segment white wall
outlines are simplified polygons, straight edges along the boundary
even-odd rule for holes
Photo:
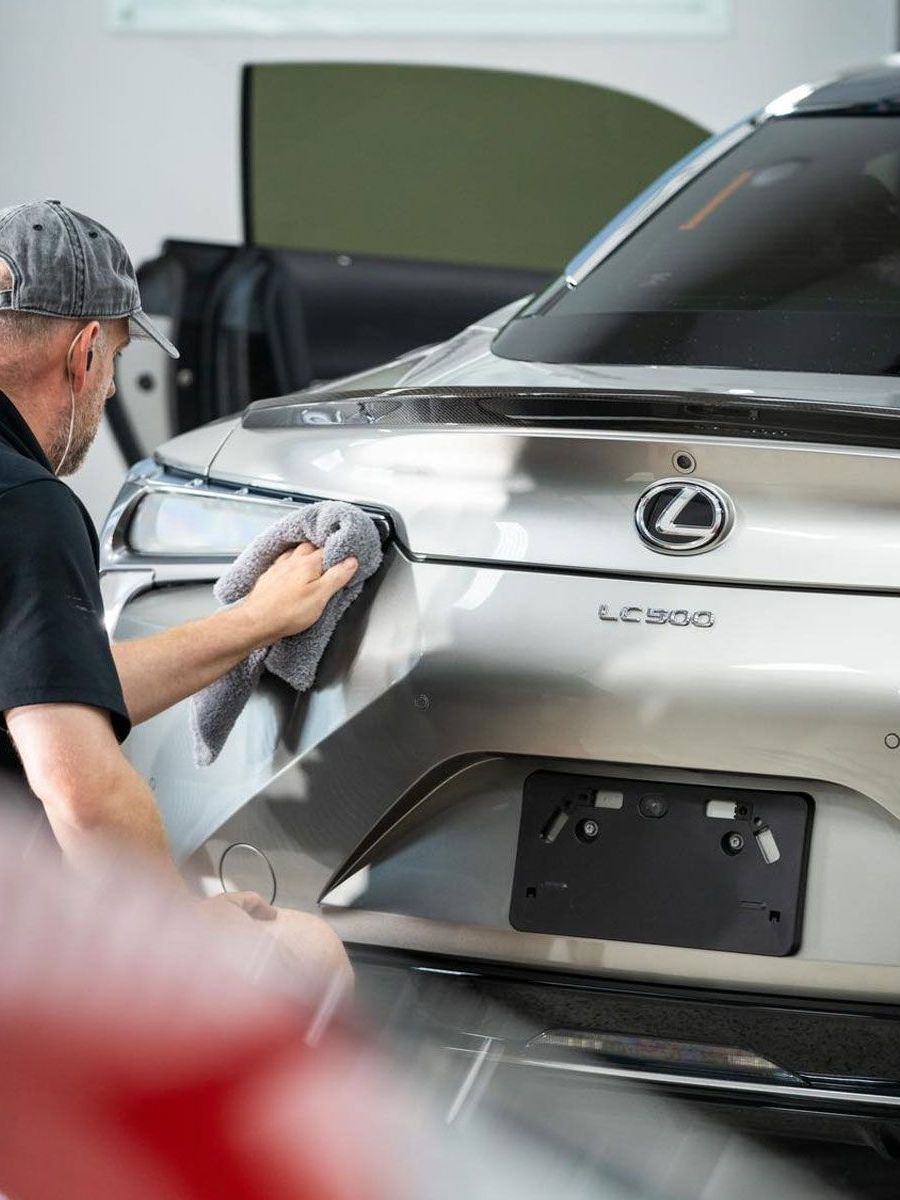
[[[718,130],[790,87],[890,53],[897,45],[896,0],[734,0],[734,31],[727,38],[523,38],[350,40],[338,38],[159,37],[113,34],[107,27],[107,0],[0,0],[0,50],[4,96],[0,130],[0,206],[37,196],[56,197],[110,225],[123,238],[137,261],[152,255],[165,235],[230,240],[240,236],[238,153],[239,67],[243,62],[273,59],[402,61],[490,66],[568,76],[618,87],[649,97]],[[89,503],[97,512],[115,480],[93,488]],[[90,461],[86,473],[113,470],[108,462],[95,467]]]
[[[569,76],[622,88],[655,99],[711,128],[722,128],[791,86],[891,52],[898,45],[896,0],[734,0],[735,26],[729,38],[517,39],[513,36],[464,40],[249,38],[240,35],[168,37],[114,34],[107,28],[107,0],[0,0],[3,108],[0,124],[0,206],[38,195],[54,196],[103,220],[122,236],[138,261],[152,254],[165,235],[234,240],[240,233],[238,162],[239,65],[247,61],[365,59],[491,66]]]

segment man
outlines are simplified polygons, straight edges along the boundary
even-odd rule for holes
[[[175,358],[178,353],[143,314],[134,269],[122,244],[105,227],[53,200],[23,205],[0,211],[0,708],[6,733],[0,728],[0,762],[17,767],[10,739],[64,854],[77,865],[112,842],[133,847],[173,872],[167,840],[153,794],[119,748],[129,729],[206,686],[255,650],[312,626],[333,594],[350,581],[358,564],[351,558],[323,573],[321,552],[305,544],[279,558],[243,602],[201,620],[143,639],[110,646],[102,625],[96,532],[83,505],[59,478],[79,468],[99,427],[106,399],[114,394],[114,361],[132,335],[149,336]]]

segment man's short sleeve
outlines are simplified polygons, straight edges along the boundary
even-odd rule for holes
[[[39,479],[19,484],[0,494],[0,713],[18,706],[54,703],[77,703],[108,710],[120,742],[131,728],[103,619],[103,609],[92,541],[78,502],[66,486],[54,479]]]

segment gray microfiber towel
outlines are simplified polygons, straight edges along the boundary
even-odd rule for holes
[[[235,603],[247,595],[261,574],[284,552],[305,541],[323,549],[323,570],[327,570],[352,554],[360,564],[350,583],[330,598],[319,620],[307,631],[285,638],[268,648],[257,651],[191,699],[191,726],[194,760],[198,767],[214,762],[265,668],[301,693],[312,685],[320,659],[342,614],[359,595],[366,580],[377,570],[383,558],[378,528],[366,513],[349,503],[326,501],[298,507],[254,539],[215,584],[214,595],[223,604]]]

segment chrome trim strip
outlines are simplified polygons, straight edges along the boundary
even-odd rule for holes
[[[541,1068],[564,1072],[623,1080],[629,1082],[692,1088],[698,1090],[747,1094],[781,1100],[828,1102],[900,1109],[900,1094],[878,1094],[862,1092],[848,1092],[809,1086],[802,1087],[672,1073],[578,1063],[573,1063],[515,1055],[504,1057],[507,1064]],[[462,1048],[461,1053],[473,1053]]]
[[[667,181],[614,230],[574,272],[565,276],[568,287],[577,287],[591,271],[629,237],[642,224],[697,176],[750,135],[756,127],[754,122],[748,121],[727,132],[705,151],[690,160],[683,170]]]

